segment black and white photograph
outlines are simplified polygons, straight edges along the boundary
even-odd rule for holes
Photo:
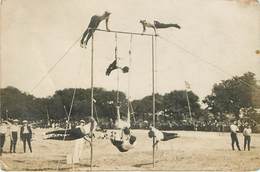
[[[0,172],[17,171],[149,171],[253,171],[260,172],[260,0],[105,0],[0,0]]]

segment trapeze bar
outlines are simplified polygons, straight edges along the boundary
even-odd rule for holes
[[[151,34],[141,33],[133,32],[119,31],[111,30],[109,31],[101,29],[94,29],[90,28],[90,29],[98,31],[106,32],[117,33],[134,35],[147,36],[160,36],[157,34]]]

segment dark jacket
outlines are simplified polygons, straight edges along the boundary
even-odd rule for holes
[[[24,132],[23,134],[24,130],[24,126],[22,126],[20,132],[20,138],[23,139],[24,139]],[[27,126],[27,131],[28,129],[30,138],[32,138],[32,131],[30,126]]]

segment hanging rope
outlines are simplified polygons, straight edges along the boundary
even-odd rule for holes
[[[133,117],[134,123],[136,122],[134,112],[131,101],[131,92],[130,94],[131,86],[131,78],[132,62],[132,46],[133,38],[133,34],[131,34],[130,39],[129,53],[129,66],[130,70],[128,74],[128,110],[131,116],[132,113]]]
[[[130,39],[130,43],[129,50],[128,55],[129,53],[129,65],[130,71],[128,73],[128,98],[130,101],[130,89],[131,75],[132,60],[132,42],[133,36],[131,33]]]
[[[96,118],[97,123],[99,123],[99,119],[97,114],[97,110],[95,102],[94,105],[94,111]]]
[[[68,131],[68,126],[70,121],[70,117],[72,113],[72,109],[74,104],[75,97],[77,88],[77,83],[75,83],[75,87],[74,88],[72,97],[70,106],[69,113],[68,112],[67,117],[68,125],[66,125],[65,132],[65,134],[63,138],[63,141],[65,141],[66,137],[67,129]],[[78,78],[77,81],[79,81],[81,71],[82,65],[82,59],[81,57],[80,65],[78,72],[78,76],[77,74]],[[57,171],[59,170],[60,162],[62,160],[59,160],[57,166]],[[74,166],[73,167],[74,169]]]
[[[157,50],[157,35],[155,38],[154,48],[154,52],[155,64],[155,93],[158,93],[158,65]]]
[[[76,88],[74,88],[73,94],[70,106],[68,117],[67,122],[68,120],[68,124],[66,124],[66,126],[64,136],[62,141],[65,141],[67,132],[69,126],[68,126],[70,121],[70,117],[71,115],[72,109],[74,102],[76,92]],[[57,169],[58,172],[59,168],[61,159],[60,161],[59,159],[58,164],[56,169]]]
[[[154,81],[155,77],[154,72],[155,74],[155,63],[154,59],[155,61],[154,50],[154,38],[152,35],[152,110],[153,118],[153,122],[152,126],[155,127],[156,127],[155,124],[155,91],[154,86],[155,82]],[[155,146],[154,148],[155,142],[155,137],[153,137],[153,167],[155,167]]]
[[[130,110],[133,112],[131,113],[133,116],[134,123],[136,123],[135,114],[131,101],[130,104]]]
[[[131,77],[131,73],[132,67],[131,69],[132,65],[131,67],[132,61],[132,41],[133,35],[131,34],[130,38],[129,53],[128,51],[129,55],[129,65],[130,71],[128,73],[128,92],[127,90],[128,94],[127,92],[128,96],[128,102],[127,106],[128,108],[127,117],[127,121],[130,125],[131,123],[131,112],[130,107],[131,101],[130,103],[131,99],[130,101],[131,98],[130,93],[130,87]]]
[[[234,76],[230,73],[222,69],[222,68],[215,64],[210,62],[188,50],[182,46],[178,44],[177,43],[167,39],[168,38],[165,38],[161,36],[159,36],[159,38],[177,47],[182,50],[196,59],[197,59],[209,65],[214,68],[231,77],[232,77]],[[240,82],[250,87],[254,87],[255,89],[259,89],[259,88],[254,86],[247,82],[241,79],[239,79]]]
[[[119,106],[119,70],[117,70],[117,88],[116,101],[116,105]],[[115,33],[115,59],[118,66],[118,63],[119,59],[118,61],[117,50],[118,52],[117,45],[118,47],[117,42],[117,33]]]
[[[56,62],[56,63],[53,64],[48,70],[46,74],[42,76],[42,77],[37,84],[33,87],[32,88],[30,91],[31,92],[33,92],[41,83],[45,78],[46,80],[46,78],[49,74],[50,73],[54,70],[54,69],[66,56],[70,51],[77,43],[80,39],[81,37],[81,36],[73,43],[72,44],[65,52]]]
[[[93,118],[94,106],[94,35],[92,35],[91,48],[91,118]],[[93,163],[93,132],[94,131],[90,130],[91,139],[90,142],[90,149],[91,147],[90,154],[90,171],[92,171]]]
[[[72,113],[72,109],[74,104],[75,97],[77,88],[76,84],[73,91],[73,93],[72,98],[70,106],[69,113],[67,114],[67,118],[68,124],[66,125],[65,132],[64,136],[62,141],[65,141],[67,132],[69,126],[68,126],[70,121],[70,117]],[[56,169],[57,169],[58,172],[59,168],[61,159],[60,161],[59,159],[58,164]],[[80,72],[81,66],[80,64],[79,72],[78,76],[80,76]]]

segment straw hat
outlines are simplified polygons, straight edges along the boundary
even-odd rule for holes
[[[23,120],[22,123],[28,123],[28,121],[27,120]]]

